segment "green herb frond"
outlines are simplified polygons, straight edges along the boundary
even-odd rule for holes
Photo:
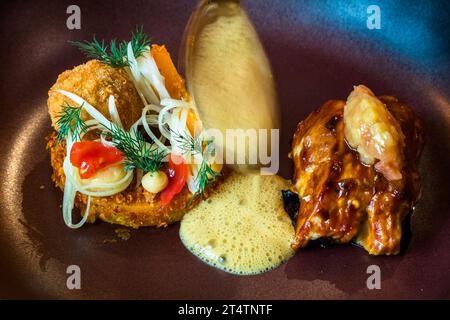
[[[125,157],[125,166],[126,170],[139,169],[143,170],[145,172],[154,172],[160,169],[162,165],[162,162],[167,155],[167,153],[159,149],[156,145],[147,143],[141,133],[136,130],[132,133],[124,130],[118,126],[113,124],[108,130],[108,135],[114,143],[115,147],[123,153]]]
[[[56,124],[58,128],[57,133],[57,141],[60,142],[67,138],[68,135],[71,134],[74,140],[81,140],[81,133],[86,132],[87,128],[86,124],[82,121],[81,116],[82,107],[73,107],[66,102],[63,103],[62,110],[58,114]]]
[[[143,26],[139,27],[136,27],[135,31],[132,34],[131,45],[133,49],[134,54],[136,58],[144,54],[147,50],[151,43],[151,39],[145,34],[143,30]],[[127,43],[123,42],[123,44],[127,45]]]
[[[191,136],[188,132],[175,132],[174,130],[170,130],[174,140],[178,143],[178,145],[185,155],[186,154],[200,154],[202,153],[203,145],[202,139],[200,136],[195,138]]]
[[[198,182],[199,189],[195,197],[198,196],[203,196],[206,189],[211,182],[217,177],[221,175],[221,174],[212,170],[211,165],[207,161],[209,154],[205,154],[203,153],[212,150],[213,139],[205,139],[201,135],[197,137],[193,137],[187,132],[177,132],[170,130],[174,140],[178,143],[178,147],[186,154],[201,154],[203,157],[196,179],[197,184]]]
[[[98,41],[95,36],[94,36],[92,41],[69,41],[70,44],[76,47],[84,53],[89,59],[96,59],[115,68],[121,68],[129,66],[129,62],[127,56],[127,50],[128,42],[124,41],[119,43],[114,39],[110,41],[109,46],[106,44],[104,40]],[[147,49],[151,42],[150,38],[143,32],[143,26],[135,28],[137,29],[132,33],[132,37],[130,41],[134,54],[136,58],[142,55]]]
[[[198,193],[202,196],[203,196],[206,189],[212,182],[216,178],[220,176],[221,176],[221,174],[212,170],[211,165],[204,159],[202,160],[198,174],[196,178],[198,182],[199,188]]]

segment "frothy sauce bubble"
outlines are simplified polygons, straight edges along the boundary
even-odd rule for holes
[[[240,275],[252,275],[262,273],[277,267],[294,255],[294,251],[289,247],[294,236],[294,229],[290,218],[284,210],[280,191],[289,188],[287,181],[278,176],[262,176],[258,174],[245,174],[232,172],[210,197],[185,215],[181,223],[180,232],[180,237],[186,248],[203,261],[212,266],[229,273]]]

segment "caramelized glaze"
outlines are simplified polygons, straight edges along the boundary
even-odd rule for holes
[[[398,122],[405,137],[405,146],[401,151],[404,156],[401,179],[389,181],[371,165],[366,165],[359,159],[359,154],[348,146],[344,134],[344,124],[343,117],[345,102],[333,100],[326,103],[298,125],[293,141],[291,156],[295,164],[294,189],[299,195],[301,203],[295,229],[296,233],[292,248],[297,249],[307,245],[309,241],[321,238],[327,238],[338,243],[346,243],[352,240],[364,247],[371,254],[397,254],[400,249],[400,242],[402,235],[402,222],[411,211],[420,193],[420,178],[417,166],[424,143],[422,123],[412,110],[393,97],[381,97],[380,99]]]

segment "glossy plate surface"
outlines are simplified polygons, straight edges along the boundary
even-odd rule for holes
[[[101,223],[73,231],[64,226],[61,215],[62,193],[51,184],[49,156],[45,149],[45,138],[51,131],[46,105],[47,91],[61,72],[85,61],[83,55],[67,44],[67,40],[90,39],[94,33],[100,38],[128,38],[130,30],[141,23],[156,43],[165,43],[176,57],[184,28],[196,1],[77,1],[82,11],[82,30],[69,31],[66,27],[66,9],[72,2],[64,1],[12,1],[1,4],[0,34],[2,71],[0,75],[0,136],[2,143],[0,156],[0,298],[119,298],[179,299],[188,298],[213,299],[236,299],[386,298],[450,298],[450,186],[450,118],[449,7],[445,1],[377,1],[381,9],[381,30],[369,30],[366,25],[367,8],[374,1],[312,0],[243,1],[265,46],[274,71],[282,114],[281,175],[291,177],[292,166],[287,156],[291,137],[298,122],[328,99],[344,99],[355,84],[364,83],[380,95],[391,94],[410,104],[424,119],[427,131],[427,144],[422,163],[423,196],[412,219],[412,239],[405,253],[395,257],[371,257],[353,245],[303,249],[286,264],[272,272],[252,277],[236,277],[208,267],[185,250],[178,237],[178,224],[165,229],[146,229],[131,232],[131,240],[112,243],[117,227]],[[69,291],[66,286],[68,265],[79,265],[82,273],[82,290]],[[371,264],[381,267],[382,290],[367,290],[367,269]]]

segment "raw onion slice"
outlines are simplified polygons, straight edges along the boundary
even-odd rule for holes
[[[142,111],[141,122],[146,132],[150,137],[154,143],[164,151],[169,151],[168,147],[161,142],[154,134],[151,129],[148,122],[147,121],[147,113],[151,110],[151,106],[146,106]]]
[[[63,219],[65,223],[69,228],[73,229],[77,229],[84,225],[87,220],[89,210],[86,211],[81,221],[77,224],[73,224],[72,219],[72,213],[75,201],[76,194],[77,190],[76,187],[71,180],[66,178],[64,189],[63,202],[62,210],[63,212]],[[66,140],[66,151],[69,153],[73,145],[73,138],[71,133],[69,133]],[[90,205],[90,197],[88,201]],[[66,159],[68,158],[66,155]]]
[[[158,68],[151,54],[150,49],[148,52],[144,53],[144,55],[138,58],[137,61],[140,71],[144,78],[149,81],[151,85],[155,88],[160,98],[160,99],[171,98],[166,88],[164,83],[164,79],[160,73]]]
[[[82,98],[72,93],[68,92],[64,90],[58,90],[58,92],[64,95],[72,100],[89,113],[89,115],[99,122],[99,123],[108,128],[112,127],[111,126],[111,122],[100,112],[86,101]]]
[[[142,74],[140,70],[139,65],[136,59],[130,42],[127,48],[127,56],[129,64],[130,75],[133,81],[138,92],[142,94],[145,98],[144,105],[151,103],[155,104],[159,103],[159,99],[153,89],[151,85],[148,84],[145,80],[146,80]]]
[[[109,104],[108,102],[109,112],[110,114],[113,122],[118,126],[121,128],[123,128],[123,126],[119,115],[117,109],[114,96],[111,95],[109,98]]]

